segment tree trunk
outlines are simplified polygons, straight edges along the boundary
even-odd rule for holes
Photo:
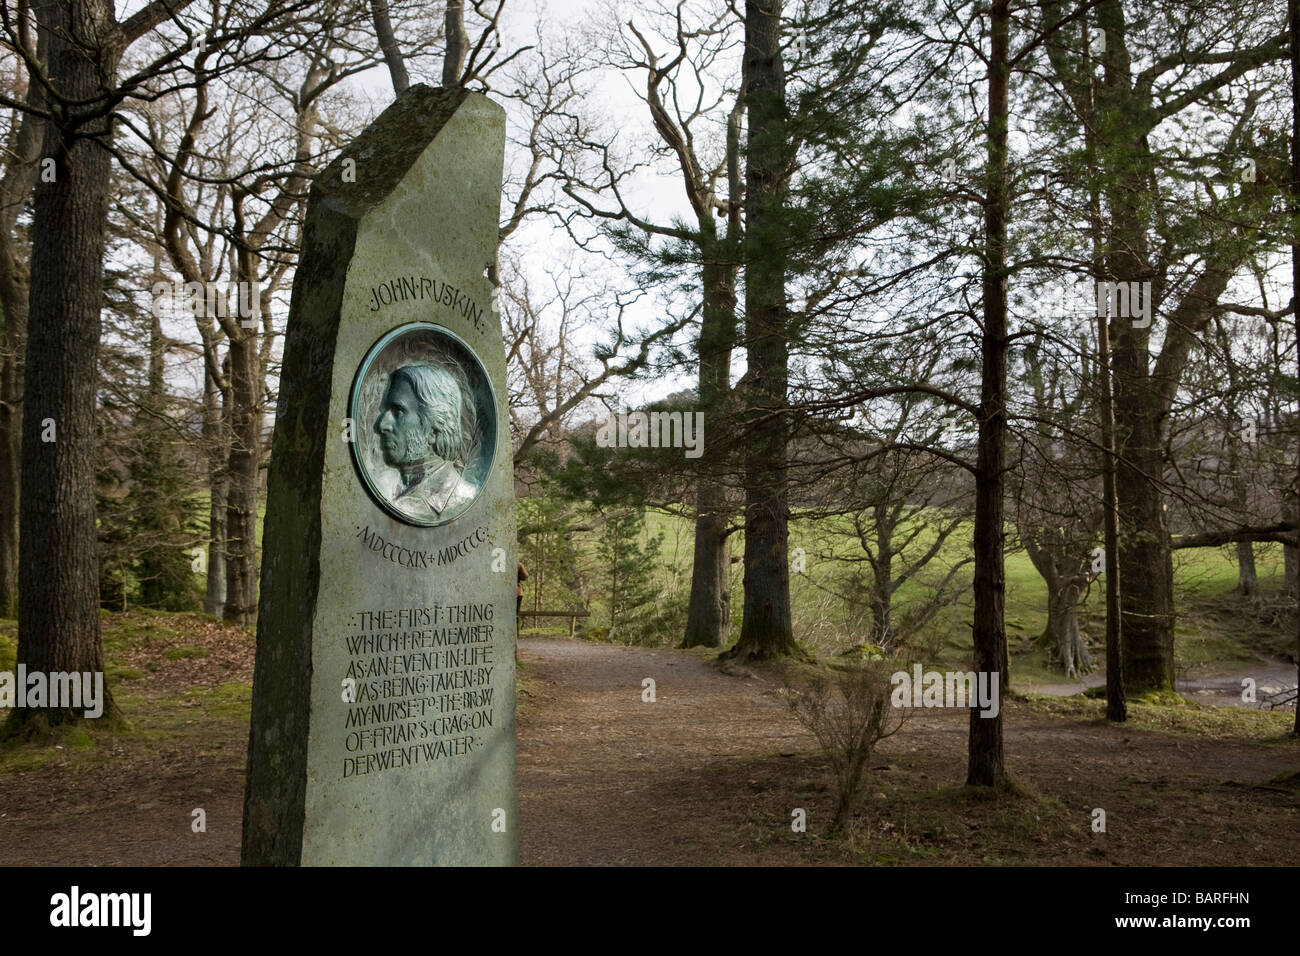
[[[874,516],[876,535],[876,559],[872,565],[874,586],[873,615],[873,643],[888,648],[892,643],[892,595],[896,587],[892,572],[894,555],[892,545],[896,518],[888,504],[882,503],[874,506]]]
[[[45,120],[27,112],[21,116],[13,150],[0,191],[0,305],[4,314],[4,328],[0,343],[0,616],[16,617],[20,598],[18,589],[22,410],[26,342],[30,288],[30,263],[17,234],[17,220],[35,186],[45,133]],[[27,101],[37,109],[45,106],[45,90],[39,82],[28,82]],[[45,65],[49,54],[46,31],[38,31],[37,63]]]
[[[28,280],[25,263],[19,264],[16,256],[0,253],[6,263],[0,267],[0,302],[4,310],[4,331],[0,343],[0,617],[16,617],[19,601],[18,586],[22,413],[28,301]],[[20,268],[23,274],[20,280],[15,274]]]
[[[227,423],[220,384],[209,374],[205,374],[203,409],[203,433],[207,456],[208,485],[210,490],[208,556],[204,605],[204,613],[214,616],[222,616],[226,592],[226,511],[227,503],[225,470],[229,451]]]
[[[149,486],[158,473],[142,473],[133,464],[133,475],[136,485],[131,492],[139,497],[136,512],[137,527],[149,529],[151,535],[137,561],[136,571],[140,587],[140,605],[160,609],[177,596],[175,574],[178,554],[168,554],[165,542],[178,542],[182,535],[181,523],[171,501],[165,500],[163,491]],[[133,439],[146,463],[164,467],[171,454],[166,426],[162,424],[167,416],[165,379],[166,343],[160,317],[151,314],[147,384],[139,403],[139,414],[133,428]],[[150,281],[162,278],[156,260],[155,271]]]
[[[38,183],[35,191],[22,444],[19,590],[21,598],[17,660],[33,671],[103,671],[99,610],[95,483],[95,410],[103,283],[103,269],[111,158],[95,136],[107,140],[111,125],[102,119],[88,119],[72,131],[51,123],[46,126],[42,156],[54,158],[55,181]],[[74,104],[102,96],[117,67],[121,45],[100,34],[114,25],[112,5],[102,0],[37,4],[40,28],[48,37],[50,85]],[[13,712],[13,721],[35,730],[41,717],[52,724],[83,719],[82,710],[22,708]],[[104,687],[105,715],[116,714],[108,687]]]
[[[882,587],[878,582],[871,607],[872,617],[872,642],[878,646],[888,648],[892,643],[892,597],[886,585]]]
[[[717,259],[724,253],[717,243],[702,243],[704,300],[699,343],[699,401],[712,442],[706,442],[697,483],[697,510],[695,526],[694,559],[687,620],[682,647],[700,646],[723,647],[728,643],[730,618],[730,556],[725,478],[726,463],[731,457],[729,443],[717,439],[723,432],[730,385],[730,364],[735,335],[735,268]]]
[[[725,239],[719,242],[713,216],[712,196],[696,198],[702,267],[701,278],[703,299],[698,350],[699,402],[709,433],[716,437],[704,447],[697,486],[697,510],[692,577],[687,623],[682,646],[724,647],[730,639],[730,565],[728,488],[726,477],[735,458],[735,447],[728,441],[718,442],[717,437],[730,428],[731,397],[730,370],[736,339],[736,305],[737,251],[741,236],[740,128],[744,101],[743,87],[728,118],[726,137],[727,204],[727,230]]]
[[[715,481],[706,475],[699,479],[698,508],[695,525],[694,556],[687,620],[682,646],[724,647],[728,640],[730,613],[730,552],[723,501],[725,490]]]
[[[1105,651],[1107,719],[1117,723],[1127,721],[1127,701],[1124,688],[1123,649],[1122,581],[1119,563],[1119,507],[1114,381],[1109,319],[1104,308],[1097,318],[1097,380],[1101,446],[1105,609]],[[1104,250],[1105,225],[1103,217],[1098,137],[1095,123],[1088,122],[1084,131],[1088,173],[1091,184],[1088,191],[1089,213],[1088,217],[1094,282],[1101,279],[1105,267]],[[1095,72],[1091,57],[1092,24],[1086,16],[1080,24],[1085,69],[1089,78],[1088,101],[1095,104],[1097,97]]]
[[[446,48],[442,73],[442,86],[449,88],[459,86],[468,48],[468,40],[464,26],[464,0],[447,0],[444,22],[445,26]]]
[[[1080,565],[1080,553],[1072,553],[1068,539],[1041,537],[1044,530],[1021,526],[1020,537],[1027,555],[1047,587],[1047,626],[1042,637],[1050,645],[1052,664],[1061,666],[1067,677],[1075,679],[1092,669],[1091,654],[1081,635],[1078,617],[1078,607],[1083,587],[1087,585],[1089,578]]]
[[[1118,307],[1108,326],[1112,345],[1113,402],[1116,436],[1119,527],[1118,556],[1124,686],[1129,695],[1173,688],[1173,622],[1172,561],[1159,481],[1165,470],[1159,425],[1164,415],[1158,384],[1150,375],[1150,328],[1136,328],[1131,317],[1118,315]],[[1104,78],[1097,91],[1101,126],[1110,132],[1104,147],[1110,225],[1105,262],[1109,279],[1137,284],[1150,279],[1146,226],[1152,165],[1143,117],[1139,115],[1130,85],[1131,63],[1126,44],[1127,27],[1121,2],[1105,0],[1097,7],[1098,25],[1105,33]],[[1154,326],[1155,302],[1146,301]]]
[[[371,0],[370,4],[378,42],[388,67],[395,94],[399,95],[409,88],[409,76],[391,25],[387,0]]]
[[[1296,220],[1300,213],[1300,0],[1288,0],[1288,20],[1292,92],[1291,187],[1289,193],[1289,209],[1292,219],[1292,229],[1297,230]],[[1293,287],[1292,299],[1294,326],[1297,345],[1297,362],[1300,367],[1300,236],[1293,232],[1291,251]],[[1300,683],[1300,614],[1297,614],[1297,650],[1296,659],[1298,683]],[[1297,455],[1296,512],[1300,517],[1300,454]],[[1295,706],[1294,736],[1300,737],[1300,699]],[[1295,549],[1291,549],[1292,567],[1295,563]],[[1289,565],[1288,576],[1292,573]],[[1300,586],[1296,592],[1300,596]]]
[[[1123,435],[1117,467],[1117,485],[1125,490],[1119,499],[1120,524],[1125,530],[1119,540],[1124,682],[1128,695],[1174,689],[1173,644],[1172,558],[1159,488],[1146,476],[1163,474],[1163,458],[1155,432],[1153,418],[1139,393],[1145,390],[1147,350],[1129,345],[1115,350],[1117,431]]]
[[[1007,291],[1006,246],[1008,202],[1007,157],[1009,91],[1009,0],[993,0],[990,12],[991,46],[988,81],[988,177],[984,221],[985,258],[982,283],[983,315],[981,399],[978,422],[974,543],[974,663],[976,671],[999,675],[1000,692],[1007,690],[1008,666],[1004,616],[1004,541],[1003,484],[1006,419]],[[1002,708],[994,717],[983,717],[977,707],[969,711],[968,786],[999,786],[1005,781]]]
[[[226,601],[223,616],[225,620],[247,626],[256,624],[258,555],[256,545],[256,531],[259,494],[261,449],[260,382],[258,354],[255,336],[244,334],[229,341],[231,413],[230,448],[227,469],[226,534]]]
[[[1117,481],[1118,471],[1115,438],[1114,398],[1108,318],[1104,314],[1098,318],[1098,385],[1100,392],[1100,402],[1103,484],[1103,510],[1106,622],[1105,649],[1107,701],[1107,719],[1117,723],[1127,721],[1127,699],[1125,691],[1124,644],[1126,637],[1124,628],[1119,539],[1120,514]],[[1094,205],[1094,222],[1099,219],[1099,207]],[[1095,274],[1100,274],[1099,261],[1095,264]]]
[[[1057,658],[1068,678],[1077,679],[1092,670],[1091,654],[1081,635],[1078,612],[1080,586],[1074,579],[1059,584],[1049,595],[1049,625]]]
[[[745,205],[746,211],[746,343],[749,385],[746,398],[751,421],[746,431],[744,601],[741,636],[729,655],[752,660],[799,653],[793,637],[789,591],[787,442],[788,336],[785,290],[786,269],[784,207],[788,145],[783,68],[779,43],[782,2],[746,1],[744,66],[749,115]]]
[[[1238,590],[1244,597],[1252,597],[1258,595],[1259,589],[1253,546],[1251,542],[1238,542],[1236,546],[1239,573],[1238,582]]]

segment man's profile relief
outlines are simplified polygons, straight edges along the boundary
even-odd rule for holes
[[[447,523],[472,506],[495,458],[496,402],[481,363],[464,342],[442,328],[426,323],[414,323],[392,330],[371,348],[356,375],[351,402],[351,414],[356,432],[353,457],[360,477],[376,505],[407,524],[429,527]]]

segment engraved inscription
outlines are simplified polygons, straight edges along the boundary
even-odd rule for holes
[[[341,729],[347,756],[343,758],[343,778],[406,768],[471,752],[484,743],[484,733],[494,726],[498,688],[494,682],[498,671],[493,642],[495,605],[491,603],[434,604],[427,607],[356,611],[350,617],[345,639],[350,659],[345,678],[355,681],[356,699],[347,707]]]

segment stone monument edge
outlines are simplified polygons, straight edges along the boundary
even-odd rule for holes
[[[294,279],[268,474],[267,505],[263,539],[257,636],[241,846],[241,865],[302,865],[311,709],[313,633],[320,584],[321,504],[326,444],[342,436],[332,435],[329,418],[334,359],[348,275],[361,219],[396,188],[459,108],[472,95],[501,110],[490,98],[463,91],[416,84],[403,93],[314,179],[303,231],[302,252]]]

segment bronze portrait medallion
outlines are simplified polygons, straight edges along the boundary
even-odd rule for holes
[[[389,514],[410,525],[432,527],[448,523],[469,509],[477,498],[496,455],[497,403],[486,371],[470,347],[451,331],[431,323],[417,322],[393,328],[369,349],[354,378],[348,410],[353,424],[352,457],[359,476],[374,501]]]

